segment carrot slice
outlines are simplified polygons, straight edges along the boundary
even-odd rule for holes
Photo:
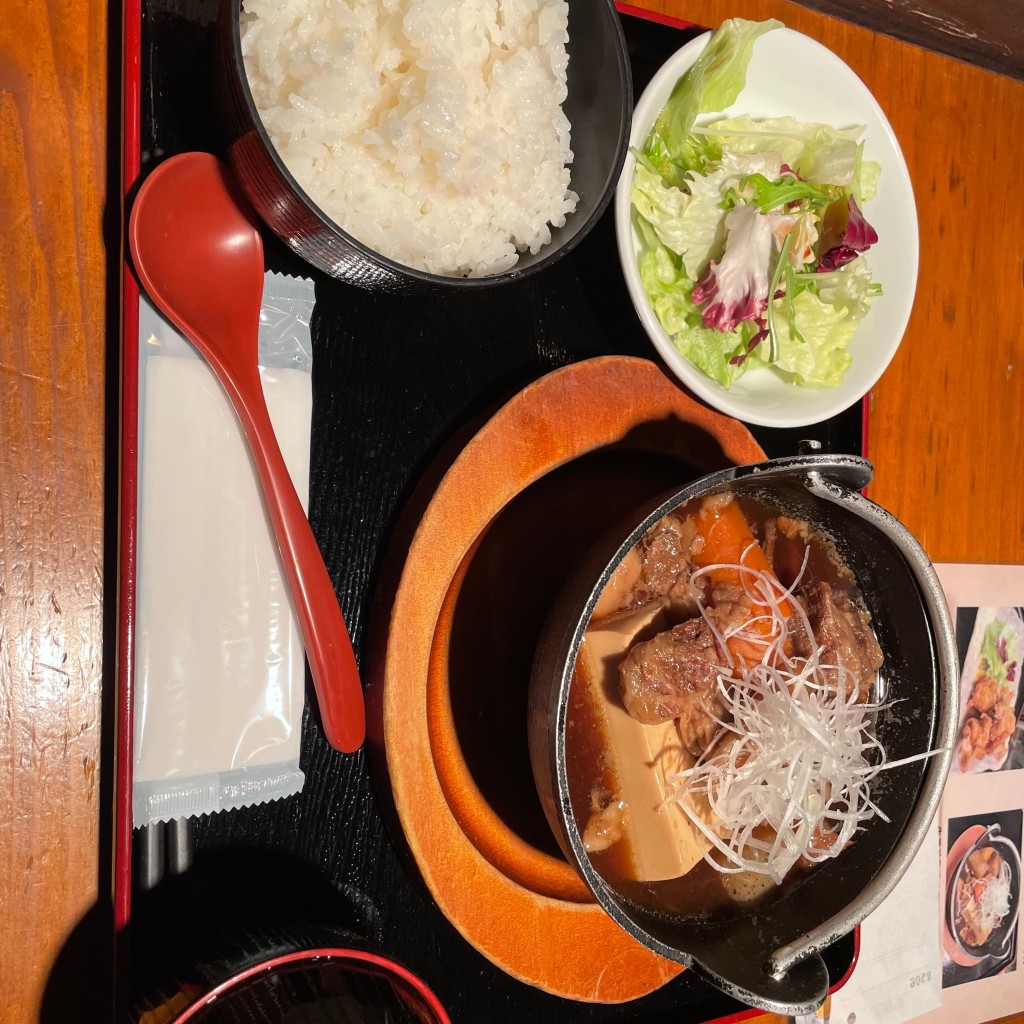
[[[731,498],[726,502],[713,497],[705,501],[697,514],[699,536],[703,538],[703,545],[695,544],[691,550],[691,561],[700,568],[712,567],[708,573],[713,583],[724,583],[742,587],[750,585],[750,575],[741,573],[740,566],[765,574],[781,592],[782,588],[749,526],[737,501]],[[746,629],[768,638],[773,634],[772,610],[766,605],[754,602],[751,606],[751,620]],[[765,650],[757,644],[733,635],[726,642],[731,653],[747,662],[759,662]],[[779,610],[787,618],[793,611],[788,600],[779,601]]]

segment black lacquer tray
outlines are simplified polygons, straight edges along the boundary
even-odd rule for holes
[[[238,964],[300,939],[314,943],[356,936],[399,960],[426,980],[458,1023],[645,1021],[699,1022],[745,1014],[745,1009],[687,972],[652,995],[619,1006],[577,1003],[551,996],[506,975],[473,949],[437,910],[399,854],[401,837],[391,835],[379,808],[365,752],[346,757],[331,750],[307,707],[302,740],[303,793],[267,805],[203,817],[184,831],[186,869],[145,890],[137,882],[120,900],[126,1006],[166,990],[172,979],[203,985]],[[312,329],[314,357],[310,519],[336,586],[358,655],[365,659],[368,621],[381,563],[397,516],[433,457],[465,425],[552,369],[589,357],[616,354],[658,359],[631,306],[619,269],[610,209],[587,239],[544,273],[518,283],[472,293],[406,297],[366,292],[316,273],[269,234],[265,238],[268,268],[315,279],[317,304]],[[126,32],[126,106],[139,102],[138,151],[125,154],[145,171],[174,153],[197,148],[223,154],[223,144],[211,101],[216,0],[141,0],[141,33]],[[666,57],[700,30],[648,19],[633,7],[620,10],[631,56],[636,96]],[[794,454],[801,439],[817,439],[825,452],[862,453],[862,408],[859,404],[833,420],[797,431],[751,429],[769,457]],[[855,957],[854,935],[825,951],[834,984],[845,977]],[[126,415],[134,408],[131,379],[125,377]],[[135,833],[135,856],[150,847]]]

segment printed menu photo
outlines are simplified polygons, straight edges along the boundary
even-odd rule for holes
[[[947,824],[942,933],[944,954],[942,984],[948,987],[1016,970],[1017,921],[1020,898],[1020,862],[1022,810],[1016,810],[951,818]]]
[[[958,607],[955,621],[961,668],[958,742],[952,772],[975,773],[1024,767],[1024,734],[1020,720],[1024,696],[1024,688],[1020,684],[1022,654],[1024,654],[1024,616],[1020,607]]]

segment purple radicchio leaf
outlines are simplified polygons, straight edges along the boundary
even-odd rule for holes
[[[768,270],[773,242],[773,237],[769,220],[754,206],[743,205],[730,211],[725,220],[727,239],[724,253],[720,261],[711,263],[692,291],[692,299],[701,309],[702,321],[706,327],[729,333],[741,322],[760,319],[766,307],[769,282]]]
[[[743,364],[756,347],[768,336],[768,329],[763,319],[758,319],[759,331],[751,337],[747,344],[745,351],[730,358],[729,364],[738,366]]]
[[[820,257],[817,268],[818,272],[834,271],[855,259],[878,241],[878,235],[863,215],[855,199],[851,194],[848,201],[848,218],[844,232],[839,244],[831,248]]]

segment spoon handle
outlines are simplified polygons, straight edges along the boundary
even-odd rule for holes
[[[253,454],[305,648],[326,737],[333,748],[347,753],[359,749],[365,737],[365,712],[363,694],[353,649],[333,585],[318,545],[284,462],[264,399],[257,369],[246,382],[224,380]]]

